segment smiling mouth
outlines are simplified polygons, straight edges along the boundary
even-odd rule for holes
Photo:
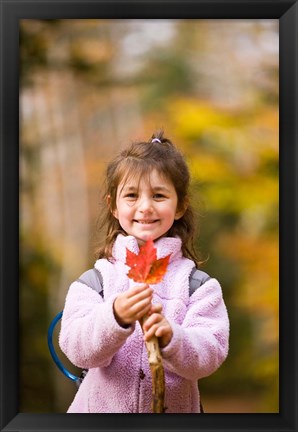
[[[145,225],[153,224],[154,223],[158,221],[156,220],[134,220],[134,222]]]

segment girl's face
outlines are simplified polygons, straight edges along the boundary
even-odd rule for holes
[[[132,177],[125,184],[120,183],[117,189],[116,206],[116,210],[112,213],[118,220],[123,230],[129,235],[134,236],[137,240],[139,245],[141,245],[150,238],[155,240],[165,235],[169,230],[173,224],[173,222],[183,216],[184,211],[177,211],[177,206],[178,200],[176,191],[171,181],[160,175],[157,170],[153,170],[148,177],[145,176],[139,180]]]

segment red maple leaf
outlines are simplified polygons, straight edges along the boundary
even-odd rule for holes
[[[136,282],[153,284],[158,283],[162,280],[164,275],[166,272],[170,257],[170,254],[163,258],[157,259],[156,249],[152,239],[149,239],[145,244],[140,247],[139,254],[136,254],[127,249],[126,250],[126,263],[130,268],[128,273],[128,277],[132,279]]]

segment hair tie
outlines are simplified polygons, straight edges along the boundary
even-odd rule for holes
[[[152,139],[151,143],[157,142],[161,143],[161,141],[157,138],[153,138],[155,139]]]

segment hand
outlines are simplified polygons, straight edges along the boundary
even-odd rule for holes
[[[140,319],[147,313],[150,311],[152,305],[151,305],[153,290],[148,284],[139,284],[118,295],[114,302],[114,314],[117,321],[121,326],[127,326]]]
[[[144,340],[147,341],[154,335],[159,338],[159,344],[161,348],[163,348],[168,345],[171,340],[173,335],[173,331],[169,323],[165,317],[161,314],[162,308],[162,304],[156,304],[151,307],[149,312],[149,316],[146,320],[143,325],[144,336]]]

